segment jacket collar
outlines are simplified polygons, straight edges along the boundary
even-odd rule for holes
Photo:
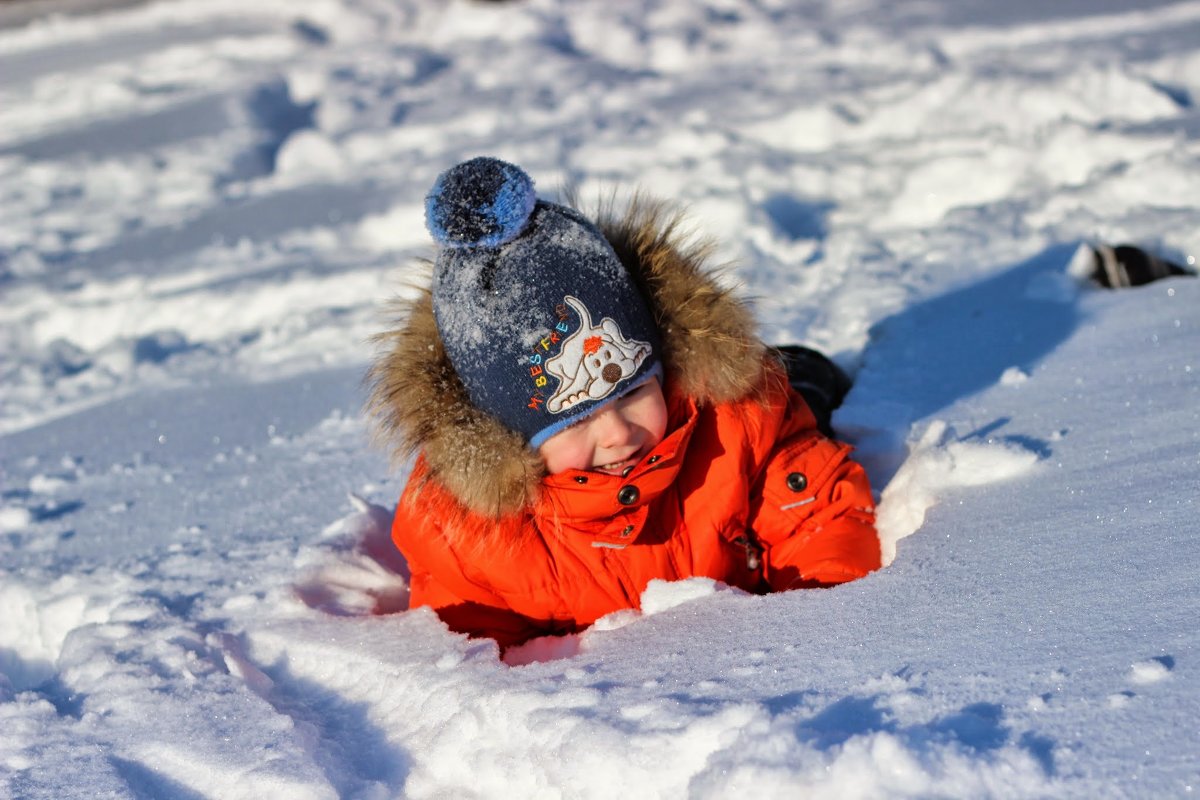
[[[542,531],[559,530],[567,533],[581,534],[622,546],[637,538],[645,518],[647,506],[676,481],[697,422],[698,412],[695,400],[674,394],[668,398],[670,433],[624,476],[579,470],[570,470],[543,478],[541,492],[532,512]]]

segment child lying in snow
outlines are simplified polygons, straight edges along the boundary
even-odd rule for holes
[[[833,364],[805,348],[770,349],[755,336],[751,315],[703,267],[703,249],[680,244],[676,219],[657,204],[636,201],[624,216],[591,222],[573,209],[536,199],[529,176],[512,164],[478,157],[442,174],[426,201],[427,223],[439,245],[431,288],[408,306],[402,327],[383,336],[391,347],[372,368],[372,407],[400,454],[420,453],[395,514],[393,539],[410,563],[412,606],[431,605],[453,630],[496,639],[504,647],[541,635],[575,632],[614,610],[635,607],[649,580],[707,576],[753,592],[833,585],[860,577],[881,566],[871,492],[864,470],[849,458],[850,448],[820,433],[849,384]],[[788,365],[807,394],[813,407],[789,384]]]
[[[382,337],[392,346],[372,369],[372,406],[400,454],[420,453],[394,518],[393,537],[412,571],[411,604],[432,606],[453,630],[494,638],[504,647],[541,635],[573,632],[618,609],[636,607],[649,580],[707,576],[753,592],[833,585],[863,576],[881,565],[871,492],[863,470],[831,436],[828,417],[850,385],[830,361],[802,347],[768,348],[755,337],[749,312],[703,269],[703,248],[684,246],[676,234],[678,219],[655,204],[636,201],[623,217],[590,221],[572,209],[536,199],[529,176],[511,164],[481,157],[443,173],[427,199],[427,223],[439,245],[432,286],[407,307],[403,327]],[[1136,285],[1187,271],[1130,247],[1096,249],[1092,279],[1109,287]]]

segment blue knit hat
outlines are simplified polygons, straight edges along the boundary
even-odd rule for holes
[[[550,437],[655,375],[661,375],[659,333],[640,291],[608,241],[591,221],[572,209],[537,199],[531,178],[515,164],[481,156],[457,165],[439,176],[426,200],[426,224],[439,246],[432,289],[435,318],[444,347],[473,404],[526,438],[534,449]]]

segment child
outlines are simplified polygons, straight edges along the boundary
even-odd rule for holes
[[[703,268],[704,248],[681,244],[677,223],[661,206],[636,200],[624,216],[591,222],[575,210],[537,199],[529,178],[518,166],[478,157],[440,175],[426,203],[427,225],[439,245],[431,287],[408,306],[402,327],[381,337],[391,347],[372,368],[372,407],[399,454],[419,453],[396,512],[392,536],[412,569],[412,606],[430,605],[453,630],[496,639],[503,648],[543,635],[578,631],[611,611],[636,606],[649,580],[706,576],[753,592],[827,586],[861,577],[881,566],[871,492],[864,470],[849,458],[850,448],[820,433],[845,389],[844,376],[828,362],[799,347],[779,353],[757,339],[749,312]],[[785,374],[784,361],[815,365],[814,405],[823,405],[821,424]]]

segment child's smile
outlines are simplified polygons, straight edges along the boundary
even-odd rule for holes
[[[638,449],[633,455],[627,458],[607,464],[595,466],[591,467],[590,471],[599,472],[612,475],[623,475],[631,469],[655,446],[652,444]]]

